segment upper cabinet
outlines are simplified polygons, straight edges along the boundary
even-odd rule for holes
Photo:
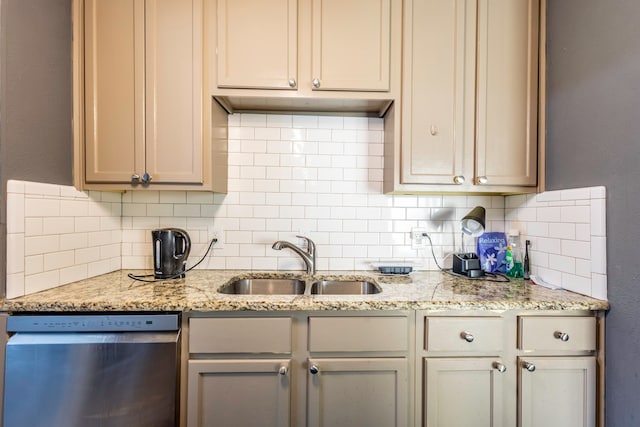
[[[217,45],[216,83],[218,88],[291,89],[295,89],[297,84],[297,60],[298,30],[297,17],[298,13],[297,0],[218,0],[217,5],[216,23]]]
[[[391,102],[398,97],[400,86],[401,16],[401,0],[267,0],[259,2],[248,0],[213,0],[208,15],[211,26],[215,28],[215,38],[211,41],[211,53],[216,59],[216,66],[212,68],[211,81],[215,82],[212,93],[230,112],[255,110],[356,112],[383,115]]]
[[[403,80],[401,121],[397,119],[398,111],[386,118],[386,137],[385,192],[534,192],[537,184],[538,70],[538,30],[539,0],[406,0],[404,13]]]
[[[78,38],[76,49],[76,109],[84,109],[84,129],[76,128],[76,184],[82,188],[116,189],[161,188],[226,191],[226,164],[218,171],[213,171],[217,158],[226,154],[225,141],[226,115],[205,96],[203,5],[202,0],[87,0],[74,3],[74,12],[79,19]]]
[[[314,90],[377,91],[390,91],[390,49],[392,25],[391,0],[312,0],[312,62],[311,85]]]

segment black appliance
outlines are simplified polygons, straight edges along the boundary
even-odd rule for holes
[[[178,228],[166,228],[162,229],[152,230],[154,273],[154,278],[159,279],[182,278],[186,276],[185,275],[186,262],[191,248],[191,241],[186,231]]]

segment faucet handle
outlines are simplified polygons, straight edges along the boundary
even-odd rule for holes
[[[307,245],[307,252],[311,255],[315,254],[315,248],[316,250],[315,244],[311,239],[305,236],[300,235],[296,235],[297,238],[303,239],[306,241]]]

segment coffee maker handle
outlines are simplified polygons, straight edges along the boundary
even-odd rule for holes
[[[177,237],[181,238],[184,242],[183,251],[182,253],[175,253],[174,256],[177,259],[186,259],[188,256],[190,252],[191,247],[191,243],[189,235],[185,232],[180,231],[176,230],[176,237]]]

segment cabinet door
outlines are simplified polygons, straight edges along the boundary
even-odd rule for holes
[[[203,183],[202,117],[202,64],[203,52],[202,45],[203,23],[202,0],[146,0],[146,171],[152,176],[152,182],[177,183]]]
[[[379,427],[404,427],[408,425],[408,395],[407,360],[403,358],[373,359],[365,358],[337,359],[314,359],[309,361],[307,404],[308,410],[308,427],[352,427],[356,426]]]
[[[595,427],[595,407],[596,363],[594,357],[527,357],[519,359],[519,427]]]
[[[478,16],[477,137],[476,182],[491,185],[508,185],[535,186],[537,182],[537,134],[538,34],[539,0],[487,0],[479,2]]]
[[[392,27],[391,22],[391,2],[395,0],[312,0],[312,89],[319,90],[389,91],[390,81],[390,44]],[[399,28],[392,29],[400,32]]]
[[[188,365],[188,382],[187,427],[236,427],[240,426],[285,427],[290,425],[290,387],[289,360],[189,360]]]
[[[490,358],[468,358],[446,359],[426,358],[424,362],[424,383],[423,426],[472,427],[480,426],[495,427],[503,425],[502,405],[505,374],[498,369],[500,362]]]
[[[297,0],[218,0],[217,9],[217,86],[231,88],[295,89],[297,85]]]
[[[85,40],[84,44],[85,80],[85,182],[130,182],[134,173],[143,174],[144,163],[144,0],[86,0],[85,5],[84,26]]]
[[[401,167],[401,184],[450,184],[463,183],[465,178],[464,168],[470,169],[471,163],[463,164],[465,156],[473,156],[474,96],[475,72],[474,66],[475,56],[475,3],[464,0],[414,0],[406,2],[404,14],[403,91],[403,101]],[[471,180],[471,172],[467,171],[466,179]]]

